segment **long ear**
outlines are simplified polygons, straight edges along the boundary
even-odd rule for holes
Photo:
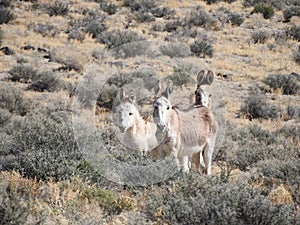
[[[197,78],[198,85],[201,85],[205,83],[206,81],[206,75],[205,70],[202,70],[198,73]]]
[[[131,103],[134,103],[136,99],[136,96],[134,91],[132,90],[131,89],[130,94],[129,98],[128,98]]]
[[[214,80],[214,74],[210,69],[207,74],[207,82],[210,86],[213,82]]]
[[[169,80],[167,83],[167,86],[165,92],[166,98],[168,98],[168,100],[173,91],[173,81]]]
[[[161,82],[162,81],[158,80],[153,90],[154,90],[155,95],[158,96],[158,94],[161,89]]]
[[[124,100],[125,96],[125,89],[123,88],[121,88],[118,93],[117,96],[119,101],[122,102]]]

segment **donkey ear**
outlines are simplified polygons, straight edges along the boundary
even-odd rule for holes
[[[125,89],[123,88],[121,88],[118,93],[117,95],[118,99],[120,102],[124,100],[125,96]]]
[[[129,97],[129,101],[133,103],[135,102],[136,98],[135,92],[132,90],[131,89]]]
[[[154,87],[154,89],[153,89],[156,96],[157,96],[159,92],[161,89],[161,82],[159,79]]]
[[[206,81],[206,75],[205,70],[202,70],[198,73],[197,78],[198,85],[204,84]]]
[[[169,99],[169,98],[173,91],[173,81],[169,80],[167,83],[167,86],[165,92],[167,98]]]
[[[214,74],[210,69],[207,74],[207,82],[210,86],[213,82],[214,80]]]

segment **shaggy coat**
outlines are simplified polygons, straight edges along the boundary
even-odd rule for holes
[[[172,146],[172,154],[174,154],[178,161],[177,162],[180,168],[185,172],[189,172],[188,162],[189,164],[189,158],[195,153],[200,153],[197,161],[195,162],[197,167],[201,173],[203,172],[207,174],[211,174],[211,166],[212,156],[214,149],[215,142],[218,125],[209,108],[205,107],[193,107],[183,111],[172,108],[169,96],[173,91],[173,85],[170,81],[165,91],[154,101],[154,114],[153,112],[154,121],[160,130],[166,132],[166,137],[170,142],[170,146]],[[201,157],[203,153],[204,159]],[[159,91],[160,87],[156,89]],[[200,163],[204,160],[204,162]]]

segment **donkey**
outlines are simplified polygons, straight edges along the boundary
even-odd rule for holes
[[[211,166],[218,125],[212,114],[210,109],[207,107],[192,107],[185,110],[179,110],[173,107],[170,98],[173,91],[173,85],[172,81],[169,81],[165,90],[159,95],[160,90],[161,88],[160,83],[156,86],[155,91],[157,97],[153,104],[154,108],[153,115],[154,120],[159,130],[166,133],[166,137],[169,141],[171,148],[171,152],[175,157],[178,165],[182,172],[189,172],[189,158],[196,153],[200,153],[200,159],[196,161],[196,167],[200,173],[211,174]],[[204,166],[201,164],[202,158],[202,153],[204,156]]]
[[[194,105],[197,106],[204,106],[210,108],[211,106],[211,84],[213,83],[214,79],[214,73],[210,70],[202,70],[198,73],[197,78],[197,88],[195,91],[195,101]]]
[[[116,123],[119,128],[120,132],[124,134],[123,139],[123,144],[128,147],[132,149],[140,151],[142,155],[156,147],[158,142],[157,143],[156,131],[157,129],[155,124],[143,119],[138,110],[135,106],[136,98],[134,91],[130,91],[130,95],[128,96],[125,95],[125,90],[121,89],[117,96],[119,103],[116,107]]]
[[[211,108],[211,86],[214,80],[214,73],[210,70],[202,70],[198,73],[197,78],[197,87],[195,91],[195,98],[194,107],[206,107]],[[200,164],[203,166],[204,163],[202,154],[198,153],[194,153],[192,157],[192,161],[194,162],[196,166]]]

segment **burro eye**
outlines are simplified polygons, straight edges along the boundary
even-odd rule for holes
[[[168,110],[171,108],[168,106],[167,109]]]
[[[132,116],[134,114],[131,112],[130,111],[129,116]]]

